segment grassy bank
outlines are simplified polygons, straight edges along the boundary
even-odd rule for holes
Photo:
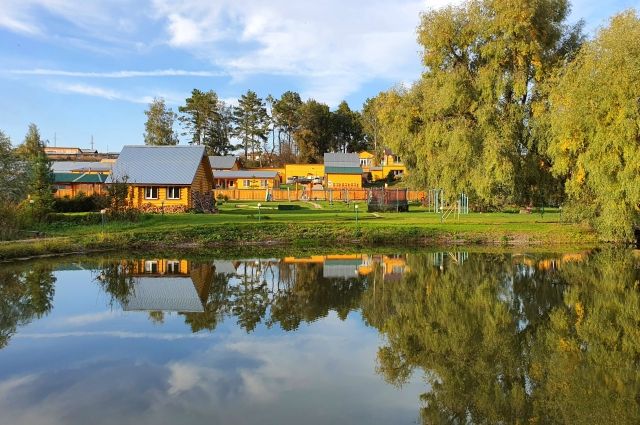
[[[72,252],[85,252],[118,249],[135,250],[173,248],[244,247],[248,250],[258,246],[324,247],[367,246],[485,245],[553,246],[568,245],[594,245],[597,241],[595,235],[585,226],[561,223],[559,213],[531,214],[513,214],[499,213],[462,215],[459,219],[452,215],[442,223],[440,216],[419,207],[412,207],[409,213],[392,213],[372,214],[366,212],[366,205],[359,203],[357,223],[354,205],[320,203],[314,204],[301,204],[301,210],[279,211],[276,203],[264,203],[259,211],[256,203],[228,203],[221,206],[219,214],[211,215],[180,214],[176,215],[144,215],[136,223],[77,224],[93,221],[81,214],[68,214],[63,220],[38,229],[47,236],[37,240],[0,243],[0,259],[4,259]]]

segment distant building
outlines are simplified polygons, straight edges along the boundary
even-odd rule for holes
[[[114,166],[113,171],[107,183],[126,179],[130,186],[129,200],[134,208],[139,208],[146,204],[158,207],[180,206],[189,209],[194,208],[196,202],[202,203],[211,201],[213,194],[213,176],[209,159],[205,154],[205,146],[125,146]]]
[[[70,197],[74,197],[82,193],[88,196],[106,194],[106,189],[105,182],[113,166],[112,162],[62,161],[53,161],[51,165],[53,173],[53,186],[55,190],[54,196],[59,198]]]
[[[360,156],[356,153],[324,153],[325,187],[331,189],[362,188],[363,171],[360,165]]]
[[[75,147],[58,147],[46,146],[44,150],[49,159],[53,160],[70,161],[99,161],[103,159],[115,159],[119,155],[116,153],[100,153],[94,149],[86,149]]]
[[[214,187],[218,189],[271,189],[279,187],[280,181],[279,175],[277,171],[245,170],[229,170],[227,171],[213,171],[214,179]]]
[[[209,156],[210,165],[213,171],[222,171],[239,170],[241,167],[240,162],[238,157],[231,155],[225,156]]]

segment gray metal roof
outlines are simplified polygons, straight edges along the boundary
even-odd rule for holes
[[[237,157],[230,155],[226,156],[209,156],[209,159],[212,169],[217,170],[230,170],[234,165],[237,159]]]
[[[117,159],[111,177],[121,179],[126,176],[129,183],[159,185],[191,185],[194,179],[200,163],[205,153],[205,146],[125,146]],[[108,178],[107,184],[111,182],[112,178]]]
[[[324,153],[324,163],[325,167],[360,167],[360,161],[358,153]]]
[[[96,171],[111,171],[114,163],[106,162],[98,162],[94,161],[92,162],[84,161],[53,161],[51,164],[52,171],[55,173],[62,173],[75,171],[79,172]]]
[[[256,178],[265,179],[276,178],[279,174],[275,171],[265,171],[243,170],[228,170],[218,171],[214,170],[213,173],[214,178],[219,179],[239,179],[237,178],[246,179]]]
[[[123,304],[123,310],[128,311],[162,311],[185,312],[204,312],[204,307],[191,278],[181,277],[163,277],[159,278],[145,277],[134,279],[133,287],[130,295]]]

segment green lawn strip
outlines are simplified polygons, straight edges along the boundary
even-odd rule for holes
[[[439,215],[422,210],[405,213],[382,213],[377,217],[367,212],[364,205],[359,208],[357,226],[353,208],[341,205],[333,209],[306,209],[290,211],[270,210],[260,211],[260,221],[256,210],[238,212],[237,204],[228,203],[221,206],[220,214],[143,215],[136,223],[107,222],[104,227],[100,224],[75,224],[71,222],[57,222],[40,229],[48,237],[34,242],[0,244],[0,259],[13,258],[24,256],[112,249],[137,249],[179,246],[187,247],[204,246],[280,245],[303,246],[360,246],[430,245],[439,244],[540,245],[597,244],[595,236],[586,226],[559,223],[559,214],[534,215],[497,213],[493,214],[471,214],[459,217],[451,217],[442,223]],[[81,214],[68,215],[70,220],[85,220]]]

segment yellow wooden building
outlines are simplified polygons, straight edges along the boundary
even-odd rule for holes
[[[382,159],[378,165],[371,166],[370,170],[373,180],[382,180],[387,178],[390,173],[396,178],[399,178],[407,173],[407,169],[400,156],[396,155],[389,149],[384,149]]]
[[[209,160],[203,146],[125,146],[114,166],[113,171],[107,183],[127,181],[130,189],[129,200],[133,207],[138,208],[145,206],[166,207],[183,207],[187,209],[194,208],[194,200],[198,198],[198,204],[208,205],[213,195],[213,176]]]
[[[325,175],[324,179],[325,183],[325,188],[332,189],[355,189],[362,188],[363,175],[363,171],[360,165],[360,159],[358,153],[325,153],[324,157]]]
[[[261,170],[230,170],[228,171],[213,171],[214,184],[214,188],[219,189],[269,189],[278,188],[280,184],[280,176],[277,171]]]
[[[314,179],[312,178],[323,178],[325,174],[325,166],[322,164],[286,164],[284,168],[284,177],[283,175],[284,182],[290,183],[295,178]]]
[[[74,197],[82,193],[88,196],[95,195],[101,195],[106,193],[106,187],[105,182],[111,170],[113,164],[105,161],[52,161],[51,166],[53,174],[53,180],[54,196],[59,198],[70,197]]]
[[[368,173],[371,171],[371,167],[375,166],[376,160],[375,162],[375,157],[376,156],[371,153],[366,151],[363,151],[358,154],[360,162],[360,167],[362,168],[363,172]]]

